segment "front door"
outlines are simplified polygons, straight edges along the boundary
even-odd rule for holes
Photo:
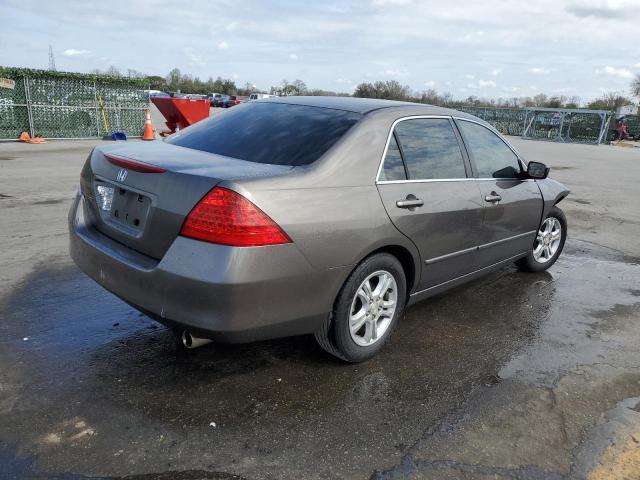
[[[484,209],[477,181],[467,174],[470,169],[451,119],[444,117],[410,117],[397,123],[391,136],[377,183],[380,194],[388,214],[395,226],[415,243],[422,257],[422,273],[417,290],[423,290],[471,272],[476,268],[477,240],[481,230]]]
[[[530,250],[536,237],[536,233],[540,223],[543,204],[541,193],[534,180],[524,178],[521,163],[516,154],[501,138],[488,128],[478,123],[457,119],[456,122],[462,134],[480,190],[485,209],[483,228],[479,240],[478,264],[480,268],[488,266]]]

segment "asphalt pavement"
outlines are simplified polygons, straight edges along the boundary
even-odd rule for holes
[[[570,234],[562,257],[547,273],[527,274],[510,267],[409,308],[388,345],[377,357],[361,365],[347,365],[325,354],[311,337],[296,337],[246,345],[207,345],[186,356],[175,348],[173,334],[102,289],[74,266],[67,253],[66,213],[77,187],[81,165],[95,141],[53,141],[44,145],[0,144],[0,478],[255,479],[366,479],[640,479],[640,301],[640,152],[634,149],[527,141],[511,138],[527,159],[549,163],[553,177],[567,184],[573,193],[560,204],[567,214]]]

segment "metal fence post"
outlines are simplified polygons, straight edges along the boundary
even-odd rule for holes
[[[608,124],[610,120],[607,114],[600,114],[601,118],[601,123],[599,135],[596,144],[600,144],[608,131]],[[607,138],[604,138],[605,142]]]
[[[98,103],[97,94],[97,85],[95,80],[93,81],[94,95],[94,104],[96,120],[96,136],[100,138],[100,120]]]
[[[29,80],[26,74],[23,78],[25,91],[25,97],[26,101],[30,135],[32,137],[36,136],[35,135],[33,120],[32,111],[31,96],[30,95]]]

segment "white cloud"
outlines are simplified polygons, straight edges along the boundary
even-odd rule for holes
[[[528,71],[529,73],[537,75],[546,75],[550,73],[550,70],[542,67],[532,67],[534,68],[529,68]]]
[[[90,53],[91,52],[87,50],[75,49],[67,49],[63,52],[65,56],[69,56],[69,57],[86,55]]]
[[[335,81],[335,83],[340,84],[351,85],[353,84],[352,80],[351,80],[347,78],[337,78]]]
[[[228,42],[224,41],[223,41],[219,43],[218,42],[217,48],[220,50],[225,50],[229,48],[229,46]]]
[[[468,74],[464,76],[466,77],[466,78],[471,80],[475,79],[475,75],[471,74]]]
[[[552,93],[563,94],[575,93],[577,91],[575,87],[562,87],[558,88],[555,88],[551,90]]]
[[[225,30],[230,32],[236,30],[239,24],[237,21],[233,21],[225,26]]]
[[[502,69],[498,68],[494,68],[488,73],[493,76],[497,76],[501,74],[502,73]]]
[[[206,65],[203,59],[200,55],[196,53],[194,49],[190,47],[186,47],[184,51],[186,56],[189,60],[191,64],[201,67],[203,67]]]
[[[475,43],[479,41],[484,35],[484,31],[478,31],[474,32],[468,33],[461,37],[460,40],[464,43]]]
[[[623,18],[629,15],[627,10],[638,6],[633,4],[634,0],[592,0],[591,2],[579,1],[575,1],[566,8],[569,13],[582,18],[592,17],[598,19],[616,19]]]
[[[373,6],[399,6],[408,5],[414,2],[412,1],[414,0],[373,0],[372,3]]]
[[[467,87],[472,89],[487,88],[494,88],[498,85],[492,80],[478,80],[477,83],[472,82],[467,84]]]
[[[379,72],[379,75],[394,77],[407,77],[409,76],[409,72],[405,69],[400,68],[402,69],[387,69],[383,71]]]
[[[297,54],[293,53],[291,53],[288,55],[289,59],[294,60],[298,60],[298,58]]]
[[[431,80],[430,81],[426,81],[424,84],[424,86],[428,88],[432,88],[435,87],[436,83],[435,81]]]
[[[634,77],[633,73],[627,69],[623,68],[617,68],[610,66],[605,66],[604,69],[597,69],[595,73],[601,75],[603,74],[611,76],[615,76],[620,78],[629,79]]]

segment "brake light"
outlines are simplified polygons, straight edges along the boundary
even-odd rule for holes
[[[167,171],[165,168],[160,167],[136,160],[125,157],[115,155],[111,154],[104,154],[104,157],[111,163],[124,168],[134,171],[144,173],[163,173]]]
[[[212,243],[243,247],[254,246],[260,246],[291,243],[291,239],[276,223],[255,205],[237,192],[225,188],[215,187],[191,210],[182,227],[180,235],[187,237]]]

